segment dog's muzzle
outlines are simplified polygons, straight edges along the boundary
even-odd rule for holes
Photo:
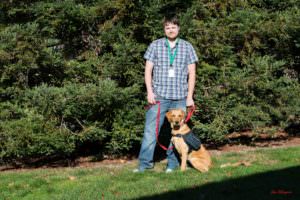
[[[181,128],[180,127],[181,125],[179,121],[175,121],[173,124],[173,129],[177,130]]]

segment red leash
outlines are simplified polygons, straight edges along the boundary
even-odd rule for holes
[[[166,147],[160,143],[158,139],[159,134],[159,130],[160,114],[160,103],[159,101],[155,102],[158,104],[158,108],[156,120],[156,138],[157,142],[161,148],[167,151],[167,150],[171,150],[175,147],[173,146],[169,148]]]
[[[173,146],[169,148],[166,147],[160,143],[159,142],[158,137],[159,133],[159,129],[160,115],[160,102],[158,101],[156,101],[156,104],[158,104],[158,110],[156,120],[156,138],[157,142],[161,148],[167,151],[167,150],[171,150],[175,147]],[[185,120],[185,123],[189,121],[195,110],[195,106],[192,106],[189,110],[188,114]],[[148,109],[153,105],[149,105],[145,108]]]
[[[185,123],[187,123],[190,119],[196,109],[196,106],[194,105],[189,107],[188,106],[188,111],[189,109],[188,114],[185,120]]]

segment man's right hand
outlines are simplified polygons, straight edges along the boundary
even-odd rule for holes
[[[152,105],[155,104],[156,104],[155,95],[153,92],[148,92],[147,95],[147,99],[148,103]]]

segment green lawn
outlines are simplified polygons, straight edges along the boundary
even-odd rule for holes
[[[287,148],[266,149],[254,151],[231,153],[213,156],[214,166],[208,173],[202,174],[192,168],[183,173],[178,170],[171,174],[165,174],[163,171],[166,163],[158,163],[153,171],[146,172],[142,174],[134,174],[130,171],[136,166],[136,162],[131,163],[120,166],[106,166],[94,168],[67,168],[8,171],[0,173],[0,200],[31,199],[33,200],[54,199],[74,200],[79,199],[85,200],[134,199],[146,200],[151,199],[195,199],[199,200],[204,199],[215,199],[219,200],[228,199],[256,200],[271,199],[300,199],[300,147],[291,147]],[[238,161],[247,161],[251,163],[251,166],[242,166],[221,168],[220,166],[227,163],[234,163]]]

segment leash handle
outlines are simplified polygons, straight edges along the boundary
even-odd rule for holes
[[[187,108],[189,109],[187,116],[185,120],[185,123],[187,123],[190,119],[196,109],[196,106],[194,105]]]

